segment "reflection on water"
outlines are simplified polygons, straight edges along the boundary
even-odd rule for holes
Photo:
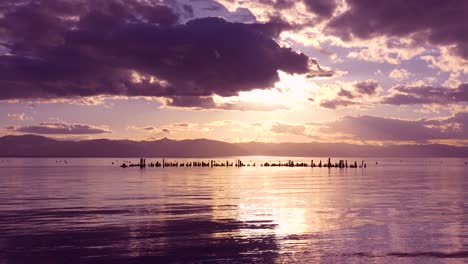
[[[464,263],[468,258],[468,187],[468,167],[460,159],[415,159],[403,161],[395,159],[379,160],[379,165],[370,159],[368,169],[286,168],[170,168],[122,169],[115,165],[110,165],[113,159],[69,159],[67,164],[58,164],[52,159],[11,159],[0,164],[0,263],[250,263],[310,263],[314,262],[363,263]]]

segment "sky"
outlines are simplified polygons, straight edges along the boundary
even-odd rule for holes
[[[205,138],[230,142],[342,142],[373,145],[438,143],[468,147],[468,1],[452,0],[398,0],[386,1],[364,0],[179,0],[72,0],[5,0],[0,2],[0,135],[36,134],[59,139],[79,140],[99,138],[140,140]]]

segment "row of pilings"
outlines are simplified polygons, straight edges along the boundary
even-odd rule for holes
[[[347,163],[349,160],[340,160],[337,162],[332,162],[330,157],[327,162],[323,162],[320,160],[317,164],[312,160],[308,163],[302,161],[298,162],[291,160],[284,162],[260,162],[259,165],[255,162],[244,162],[239,159],[230,162],[229,160],[221,161],[212,160],[204,161],[167,161],[165,158],[160,161],[151,162],[147,163],[145,158],[140,158],[139,163],[133,163],[129,161],[125,161],[120,167],[124,168],[131,167],[138,167],[142,168],[149,167],[163,167],[161,168],[170,167],[254,167],[258,166],[262,167],[308,167],[315,168],[313,167],[323,168],[366,168],[367,164],[362,160],[359,165],[357,161]]]

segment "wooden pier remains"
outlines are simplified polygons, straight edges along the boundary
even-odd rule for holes
[[[195,167],[200,168],[207,167],[211,168],[218,167],[256,167],[258,162],[245,162],[240,159],[233,161],[226,160],[224,161],[211,160],[174,161],[168,161],[164,158],[160,161],[147,162],[145,158],[140,158],[139,163],[133,163],[129,161],[125,161],[119,166],[123,168],[132,167],[146,168],[147,167],[155,168],[178,167]],[[321,159],[318,164],[311,160],[310,164],[306,162],[289,160],[285,162],[277,161],[279,162],[265,162],[259,163],[258,167],[287,167],[294,168],[292,167],[329,168],[366,168],[367,164],[362,160],[359,167],[357,161],[351,162],[348,163],[348,160],[338,160],[338,162],[332,162],[331,158],[328,158],[328,161],[322,163]]]

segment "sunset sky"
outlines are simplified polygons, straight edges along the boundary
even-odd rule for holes
[[[219,0],[118,0],[114,1],[84,0],[61,0],[33,1],[7,0],[0,3],[0,135],[34,134],[74,140],[96,138],[150,140],[162,138],[181,139],[204,138],[234,142],[345,142],[361,144],[416,144],[439,143],[468,146],[468,0],[398,0],[386,1],[364,0],[259,0],[255,1]]]

